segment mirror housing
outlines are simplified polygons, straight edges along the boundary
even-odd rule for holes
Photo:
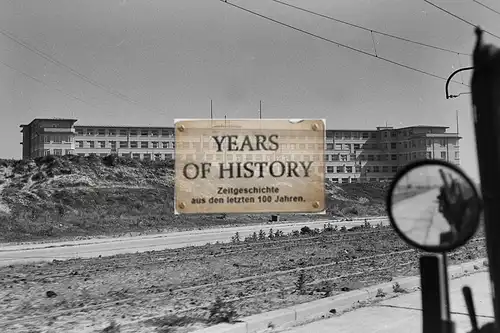
[[[475,185],[460,168],[448,162],[437,160],[420,160],[407,165],[397,173],[390,187],[386,203],[387,213],[391,224],[399,236],[411,246],[429,252],[440,253],[450,251],[462,246],[474,235],[478,228],[482,209],[481,199]]]

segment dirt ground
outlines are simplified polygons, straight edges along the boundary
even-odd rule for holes
[[[109,257],[63,261],[32,265],[9,266],[0,269],[0,332],[188,332],[217,322],[291,306],[355,289],[390,281],[396,277],[418,274],[418,257],[420,253],[404,244],[390,228],[381,227],[377,229],[364,229],[353,232],[324,232],[318,235],[282,236],[267,240],[169,250]],[[450,256],[450,264],[468,261],[486,256],[483,235],[480,231],[473,240]],[[211,311],[216,314],[210,318]]]

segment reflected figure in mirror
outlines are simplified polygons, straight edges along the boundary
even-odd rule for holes
[[[450,226],[450,231],[441,234],[441,244],[457,242],[457,238],[462,234],[463,228],[471,217],[471,214],[476,207],[475,206],[477,200],[465,196],[463,185],[449,174],[440,169],[439,171],[443,184],[440,188],[440,193],[438,197],[439,205],[438,209]]]

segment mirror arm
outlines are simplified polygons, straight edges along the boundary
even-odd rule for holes
[[[454,333],[454,324],[450,318],[450,314],[448,288],[446,254],[423,254],[420,258],[421,292],[422,296],[423,330],[424,333]]]

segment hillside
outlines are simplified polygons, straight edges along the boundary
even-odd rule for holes
[[[64,156],[60,157],[50,156],[28,161],[0,160],[0,241],[48,238],[57,238],[65,236],[117,234],[133,231],[156,231],[188,229],[268,221],[269,215],[241,216],[210,216],[206,215],[188,216],[174,216],[173,211],[174,180],[173,161],[147,162],[109,156],[104,158],[96,157]],[[385,194],[388,184],[328,184],[328,216],[366,216],[385,215]],[[304,216],[282,216],[281,219],[299,219]]]

